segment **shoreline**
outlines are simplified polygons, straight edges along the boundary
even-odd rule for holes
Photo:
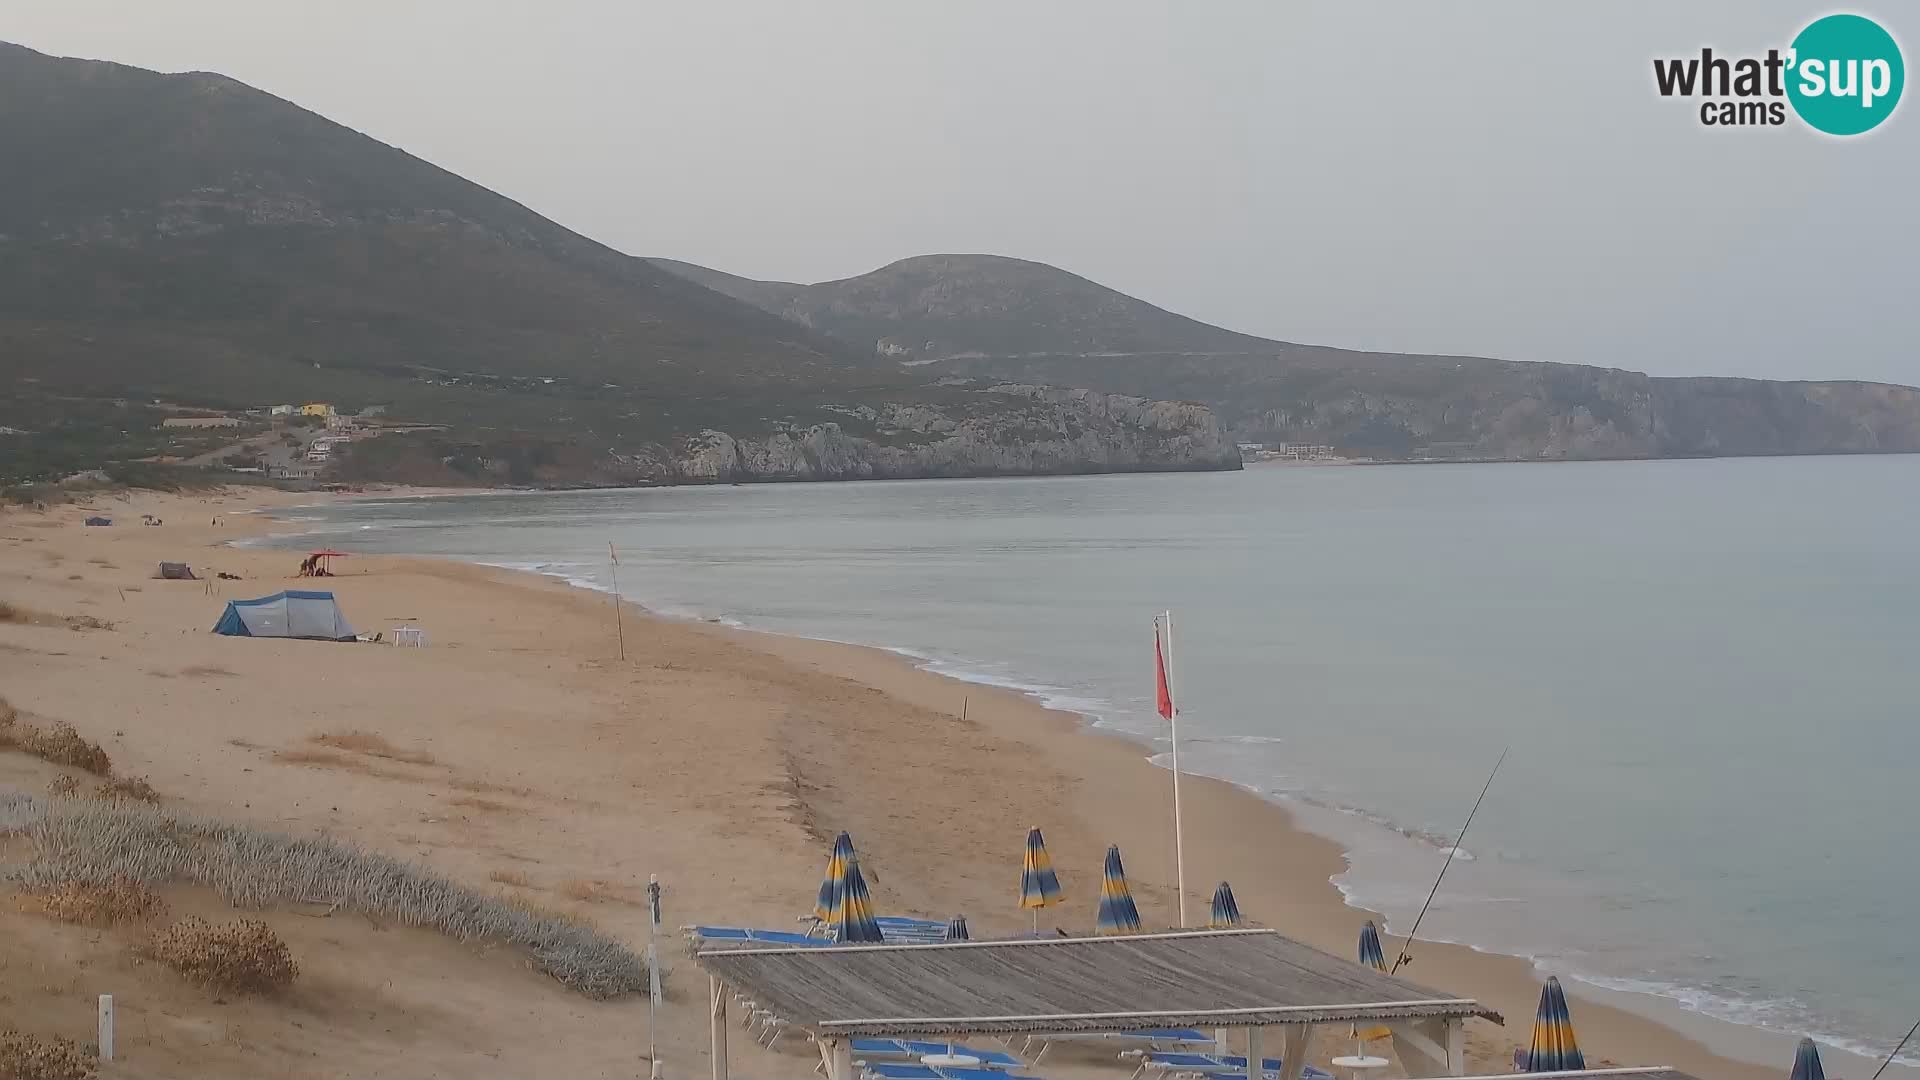
[[[1575,1003],[1590,1002],[1632,1021],[1652,1025],[1681,1042],[1649,1038],[1648,1045],[1675,1045],[1681,1055],[1694,1045],[1716,1062],[1711,1075],[1737,1075],[1727,1069],[1770,1069],[1773,1062],[1790,1061],[1798,1035],[1746,1024],[1688,1006],[1683,999],[1655,991],[1616,989],[1596,980],[1607,978],[1541,963],[1539,958],[1461,941],[1422,938],[1414,952],[1423,955],[1438,951],[1453,957],[1451,964],[1479,970],[1478,957],[1502,966],[1501,981],[1510,983],[1520,972],[1537,995],[1539,980],[1549,973],[1561,975]],[[1069,728],[1074,737],[1091,735],[1125,749],[1162,777],[1170,768],[1150,737],[1103,724],[1105,718],[1091,709],[1103,703],[1072,697],[1059,688],[968,670],[963,661],[943,660],[908,647],[759,629],[732,619],[650,608],[644,601],[624,596],[621,602],[642,617],[666,620],[706,631],[737,634],[746,647],[794,659],[817,648],[852,650],[902,667],[916,676],[958,685],[962,700],[971,686],[984,694],[1007,694]],[[1446,850],[1435,837],[1415,836],[1361,810],[1322,804],[1186,769],[1183,776],[1250,798],[1284,819],[1275,826],[1293,835],[1277,847],[1292,848],[1308,840],[1330,851],[1316,853],[1315,864],[1333,868],[1319,878],[1325,896],[1358,920],[1368,917],[1378,922],[1389,947],[1404,929],[1353,897],[1339,879],[1351,868],[1344,834],[1355,828],[1385,829],[1440,855]],[[601,583],[535,565],[475,562],[467,563],[558,582],[602,598],[612,591]],[[1821,1043],[1833,1064],[1879,1064],[1830,1040]],[[1531,1023],[1532,1000],[1523,1009],[1503,1008],[1512,1035],[1516,1023],[1521,1041]],[[1344,956],[1352,951],[1352,942],[1294,934],[1329,952]],[[1189,919],[1211,893],[1189,878]],[[822,656],[812,661],[819,670],[846,674],[846,663]],[[1171,895],[1171,858],[1166,858],[1156,874],[1160,887]],[[871,686],[879,682],[865,663],[854,678]],[[1139,878],[1135,854],[1128,853],[1130,876]],[[1312,905],[1316,899],[1290,896],[1289,904]],[[1646,1056],[1614,1056],[1623,1061],[1648,1062]],[[1658,1063],[1692,1060],[1670,1053]],[[1684,994],[1689,988],[1671,983],[1670,989]],[[1244,897],[1245,889],[1235,877],[1236,892]],[[1293,934],[1285,924],[1268,924]]]
[[[436,629],[435,662],[471,657],[486,669],[507,667],[523,652],[555,657],[519,672],[534,681],[543,669],[574,673],[549,686],[527,685],[530,707],[546,709],[553,693],[582,696],[629,713],[666,693],[692,711],[724,718],[746,750],[689,744],[646,765],[710,772],[717,763],[763,766],[774,802],[760,831],[798,825],[804,843],[709,860],[706,848],[729,851],[741,841],[723,825],[706,825],[693,861],[678,865],[676,910],[741,920],[790,918],[795,889],[811,890],[820,835],[850,827],[876,870],[875,895],[891,909],[942,917],[961,909],[985,933],[1014,932],[1026,924],[1008,897],[1026,824],[1043,825],[1068,892],[1067,905],[1046,914],[1069,925],[1088,915],[1097,886],[1098,851],[1121,840],[1138,901],[1149,924],[1175,922],[1166,774],[1131,736],[1094,727],[1083,714],[1045,707],[1026,692],[929,671],[912,657],[888,649],[731,627],[638,609],[627,633],[639,653],[624,667],[612,659],[602,596],[535,571],[488,568],[444,558],[367,556],[330,583],[354,611],[381,612],[371,599],[409,589]],[[1349,905],[1333,879],[1347,868],[1342,845],[1310,830],[1296,806],[1202,774],[1188,773],[1189,911],[1202,910],[1213,879],[1229,878],[1249,918],[1345,957],[1366,911]],[[1583,1047],[1595,1058],[1679,1067],[1707,1077],[1775,1076],[1790,1059],[1793,1040],[1581,984],[1570,986]],[[1507,1027],[1471,1024],[1476,1071],[1493,1071],[1527,1037],[1539,984],[1531,962],[1454,945],[1421,943],[1411,978],[1478,998],[1507,1016]],[[258,508],[214,541],[259,574],[279,566],[282,550],[225,546],[241,532],[270,533],[274,513],[336,500],[228,495],[221,512]],[[75,529],[80,539],[151,546],[175,530]],[[387,666],[415,660],[407,650],[313,652],[299,643],[288,643],[327,664],[366,657]],[[357,824],[362,843],[415,845],[377,815]],[[777,900],[758,885],[741,897],[742,871],[784,865]],[[460,688],[419,670],[394,693],[458,695]],[[459,726],[419,729],[440,754],[457,754],[469,734]],[[154,497],[173,516],[204,522],[205,497]],[[529,641],[512,625],[531,605],[556,641]],[[243,785],[211,805],[266,807],[267,792]],[[472,872],[472,857],[434,842],[420,852]],[[292,802],[278,819],[301,828],[333,827]],[[695,1054],[705,1026],[680,1017],[684,1040]],[[168,610],[155,631],[203,627]],[[1772,1064],[1748,1064],[1713,1051],[1730,1045]],[[750,722],[732,719],[742,700],[763,700]],[[208,652],[204,632],[184,643]],[[635,699],[634,677],[654,688]],[[495,627],[494,610],[516,614]]]

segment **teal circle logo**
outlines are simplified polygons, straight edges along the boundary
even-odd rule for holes
[[[1804,122],[1819,131],[1836,136],[1858,135],[1877,127],[1894,111],[1904,88],[1904,65],[1900,48],[1890,33],[1873,20],[1851,13],[1824,16],[1804,27],[1792,42],[1787,94],[1792,107]]]

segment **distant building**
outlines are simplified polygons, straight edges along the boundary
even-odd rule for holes
[[[295,407],[291,405],[283,405],[270,406],[267,411],[270,416],[285,416],[292,415],[295,411]]]
[[[349,417],[337,414],[331,414],[326,417],[326,428],[330,431],[348,431],[354,427],[354,420]]]
[[[300,415],[324,418],[335,415],[334,407],[327,403],[308,403],[301,406],[299,411]]]
[[[181,417],[167,418],[162,421],[163,428],[218,428],[237,427],[239,423],[238,419],[226,416],[211,416],[207,417]]]
[[[384,404],[376,404],[363,407],[359,413],[360,417],[367,418],[384,416],[388,410],[388,406]],[[554,380],[548,379],[544,382],[550,383]]]
[[[1277,456],[1293,460],[1316,460],[1332,458],[1336,456],[1335,448],[1330,445],[1282,444],[1277,448]]]

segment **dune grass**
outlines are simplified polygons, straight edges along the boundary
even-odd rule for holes
[[[298,975],[298,965],[284,941],[267,924],[259,919],[240,919],[215,926],[195,916],[187,916],[158,934],[146,951],[150,956],[191,980],[209,988],[226,993],[270,993],[287,988]]]
[[[0,1031],[0,1077],[17,1078],[24,1080],[90,1080],[98,1074],[94,1057],[69,1040],[56,1036],[39,1036],[12,1030]]]
[[[281,904],[325,903],[414,926],[432,928],[460,941],[491,940],[526,947],[537,967],[570,989],[597,1000],[646,991],[645,963],[633,950],[593,928],[555,914],[533,911],[446,879],[423,868],[324,837],[299,837],[226,823],[130,800],[44,799],[0,789],[0,836],[19,833],[32,843],[34,858],[6,875],[30,891],[50,891],[72,882],[105,883],[121,878],[146,884],[189,883],[210,887],[237,907],[259,909]]]

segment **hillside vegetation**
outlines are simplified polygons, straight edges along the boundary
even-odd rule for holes
[[[834,335],[856,350],[949,376],[1021,380],[1208,404],[1239,440],[1333,445],[1348,454],[1390,459],[1538,459],[1920,451],[1920,392],[1910,387],[1858,382],[1786,382],[1717,378],[1655,378],[1633,370],[1462,357],[1363,352],[1255,338],[1185,318],[1045,264],[987,255],[934,255],[903,260],[858,277],[809,285],[755,281],[665,259],[656,264],[806,327]]]
[[[524,447],[571,470],[546,481],[628,482],[679,479],[679,454],[710,430],[752,438],[828,425],[856,439],[884,434],[849,410],[969,395],[946,414],[954,420],[1033,412],[1034,400],[977,387],[933,389],[925,376],[592,241],[474,183],[259,90],[213,73],[162,74],[110,63],[55,58],[0,42],[0,364],[16,397],[36,402],[16,439],[23,459],[71,464],[71,447],[143,443],[133,428],[124,439],[76,439],[74,429],[118,402],[155,400],[224,409],[306,400],[388,407],[389,416],[449,429],[438,445],[422,442],[370,456],[371,462],[495,457],[498,446]]]

